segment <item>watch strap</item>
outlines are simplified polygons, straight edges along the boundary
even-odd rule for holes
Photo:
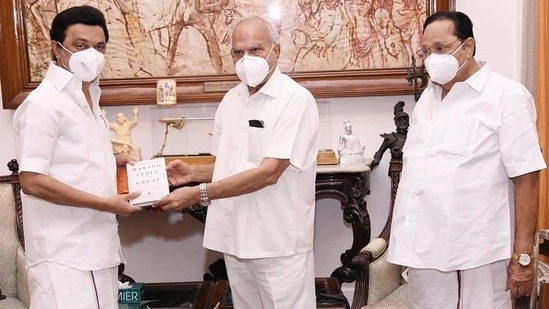
[[[210,204],[210,200],[208,196],[207,189],[207,184],[205,183],[200,183],[199,185],[200,201],[200,205],[204,206],[208,206]]]

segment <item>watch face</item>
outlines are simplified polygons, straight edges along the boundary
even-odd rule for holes
[[[530,264],[531,260],[530,256],[527,254],[519,254],[518,257],[518,261],[520,265],[527,266]]]

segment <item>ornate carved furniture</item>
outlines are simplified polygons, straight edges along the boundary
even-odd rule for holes
[[[394,203],[400,179],[400,174],[402,167],[402,151],[391,151],[391,160],[389,164],[389,176],[391,180],[391,194],[389,208],[389,212],[386,223],[380,234],[369,242],[353,260],[352,263],[357,275],[353,300],[353,309],[392,308],[407,308],[406,297],[406,288],[401,276],[401,269],[398,265],[394,265],[387,262],[387,251]]]
[[[370,180],[370,168],[366,165],[328,166],[330,165],[318,166],[316,181],[316,199],[333,198],[341,202],[344,220],[352,225],[353,240],[351,248],[347,250],[341,256],[342,266],[338,267],[332,272],[331,276],[337,278],[341,283],[346,282],[353,282],[356,278],[353,268],[353,259],[369,241],[371,233],[370,219],[364,198],[369,192]],[[195,205],[182,211],[188,213],[201,222],[206,222],[207,207]]]
[[[27,275],[24,248],[22,218],[22,209],[18,173],[18,166],[17,161],[13,160],[8,163],[8,167],[13,174],[5,176],[0,176],[0,281],[0,294],[6,298],[0,296],[0,309],[25,309],[29,307],[30,300],[27,282]]]
[[[342,265],[334,270],[331,275],[339,280],[340,283],[347,282],[352,282],[356,280],[356,276],[353,267],[353,258],[359,254],[361,250],[369,241],[371,233],[370,217],[366,208],[367,204],[364,198],[369,192],[370,180],[370,168],[366,165],[347,165],[343,166],[319,166],[317,170],[316,185],[316,195],[317,199],[326,198],[333,198],[341,202],[341,206],[343,210],[343,217],[346,222],[350,223],[352,227],[353,239],[351,248],[345,251],[341,256]]]
[[[364,198],[369,193],[370,183],[370,169],[368,165],[362,164],[341,166],[337,165],[324,165],[318,166],[316,180],[316,199],[331,198],[338,200],[341,204],[344,222],[350,223],[352,228],[353,239],[351,247],[341,254],[341,259],[342,265],[338,267],[331,273],[331,277],[335,277],[340,283],[349,282],[353,282],[362,274],[362,270],[356,264],[356,257],[361,254],[361,250],[368,244],[371,234],[370,218],[367,209],[367,204]],[[206,221],[207,207],[196,205],[183,210],[202,222]],[[360,308],[353,304],[353,308]],[[215,276],[210,275],[213,279]]]

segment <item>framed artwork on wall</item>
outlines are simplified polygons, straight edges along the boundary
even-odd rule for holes
[[[273,24],[281,50],[278,64],[280,69],[311,90],[317,98],[330,97],[409,94],[413,92],[406,80],[406,68],[411,67],[411,59],[419,45],[423,22],[428,15],[438,10],[454,10],[454,0],[185,0],[2,0],[0,4],[0,78],[4,108],[16,108],[41,80],[51,60],[51,49],[49,34],[52,19],[59,12],[74,5],[92,5],[105,13],[110,36],[106,54],[106,66],[101,75],[102,105],[116,105],[155,104],[157,100],[157,80],[172,79],[176,81],[176,103],[218,102],[227,90],[238,83],[230,53],[230,28],[241,16],[256,15],[264,17]]]

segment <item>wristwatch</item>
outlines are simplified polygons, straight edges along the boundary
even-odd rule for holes
[[[530,266],[533,262],[533,257],[528,254],[522,253],[514,253],[512,257],[519,265],[524,266]]]
[[[200,183],[199,186],[200,200],[199,205],[204,206],[209,206],[211,203],[207,193],[207,184],[205,183]]]

